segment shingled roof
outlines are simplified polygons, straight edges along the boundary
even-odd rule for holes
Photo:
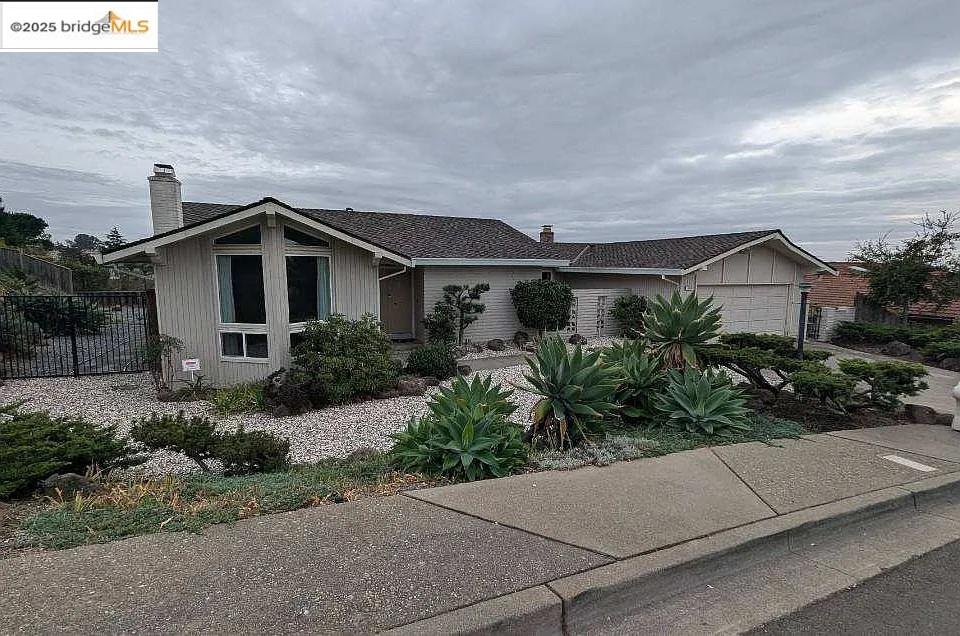
[[[686,269],[725,253],[747,243],[780,232],[774,229],[756,231],[622,242],[585,244],[581,243],[565,244],[571,246],[570,251],[576,251],[579,255],[570,266],[596,268],[645,268]],[[555,244],[562,249],[563,243]]]
[[[408,258],[531,259],[556,259],[554,252],[522,232],[497,219],[360,211],[299,208],[299,212],[320,222]],[[190,225],[227,214],[244,206],[235,205],[183,202],[184,223]]]

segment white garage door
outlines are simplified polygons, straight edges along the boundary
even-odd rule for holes
[[[786,330],[786,322],[789,299],[789,285],[733,285],[702,285],[697,287],[697,295],[702,298],[713,296],[716,303],[722,307],[723,331],[728,333],[747,332],[785,334]]]

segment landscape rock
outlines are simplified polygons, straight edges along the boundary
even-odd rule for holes
[[[493,351],[503,351],[505,348],[505,342],[501,339],[496,338],[487,341],[486,348]]]
[[[524,345],[530,342],[530,338],[529,334],[523,331],[516,331],[513,337],[513,341],[517,347],[522,349]]]
[[[86,494],[94,492],[98,489],[98,485],[91,479],[83,475],[70,472],[71,473],[55,474],[45,479],[40,482],[40,489],[46,496],[61,496],[65,498],[73,497],[78,492]]]
[[[382,452],[378,449],[371,447],[361,447],[348,454],[345,458],[346,461],[353,462],[366,461],[375,459],[381,456]]]
[[[586,344],[587,340],[583,335],[575,333],[569,337],[568,342],[575,345],[581,345]]]
[[[457,370],[459,375],[468,375],[472,372],[472,368],[468,365],[458,365]]]
[[[907,344],[900,341],[895,340],[885,344],[881,349],[881,353],[892,356],[906,356],[914,352],[914,349]]]
[[[941,360],[938,364],[941,368],[952,371],[960,371],[960,358],[947,357]]]
[[[427,386],[440,386],[440,380],[433,376],[423,376],[419,379]]]
[[[952,423],[952,416],[947,414],[943,414],[930,407],[922,405],[909,403],[904,405],[904,415],[911,421],[918,424],[933,425],[943,423],[944,419],[942,416],[946,416],[946,424]]]
[[[396,388],[396,392],[401,396],[420,396],[425,393],[428,385],[423,380],[423,378],[415,377],[403,378],[398,381]]]

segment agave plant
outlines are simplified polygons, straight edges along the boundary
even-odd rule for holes
[[[504,391],[500,384],[494,385],[490,377],[484,379],[476,375],[471,383],[459,376],[449,388],[441,388],[428,405],[432,413],[422,418],[411,418],[405,430],[392,435],[394,445],[390,453],[391,461],[403,471],[443,475],[456,479],[473,480],[507,475],[523,466],[527,456],[527,446],[522,442],[522,428],[505,420],[518,408],[508,399],[513,391]]]
[[[669,372],[669,383],[654,405],[664,416],[667,425],[698,434],[724,436],[739,430],[748,429],[747,417],[750,411],[745,406],[746,398],[732,386],[728,378],[709,370],[704,372],[688,367],[682,371],[674,369]]]
[[[513,394],[513,390],[503,390],[501,385],[492,383],[492,376],[487,376],[484,380],[477,374],[470,383],[463,376],[459,376],[454,380],[449,388],[443,386],[428,405],[433,414],[440,418],[449,418],[459,411],[471,411],[478,407],[483,415],[489,414],[506,419],[519,408],[508,399]]]
[[[646,355],[648,346],[647,341],[640,339],[625,339],[614,342],[603,350],[602,357],[605,362],[611,365],[619,365],[628,356],[632,355],[637,357]]]
[[[654,405],[656,397],[662,390],[666,382],[666,374],[662,369],[657,358],[644,354],[637,355],[629,352],[620,362],[622,379],[615,395],[616,402],[620,404],[620,413],[622,418],[627,421],[649,420],[654,418],[658,413]]]
[[[619,368],[600,361],[601,351],[585,354],[578,345],[571,354],[562,339],[555,337],[542,340],[535,357],[526,361],[531,371],[523,375],[532,387],[525,389],[542,396],[532,409],[532,425],[527,434],[527,438],[532,440],[543,439],[553,447],[573,446],[574,441],[581,439],[589,427],[601,420],[605,414],[616,409],[617,405],[613,402],[614,394],[619,384]]]
[[[681,369],[688,366],[699,367],[698,351],[708,342],[718,336],[721,324],[721,317],[719,307],[714,307],[712,297],[702,300],[691,294],[684,299],[678,291],[674,291],[669,300],[658,295],[656,301],[650,305],[645,323],[646,327],[646,336],[655,352],[661,359],[667,369]]]

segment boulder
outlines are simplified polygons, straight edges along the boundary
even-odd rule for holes
[[[437,386],[440,384],[440,380],[438,378],[431,376],[423,376],[419,379],[427,386]]]
[[[294,374],[284,368],[280,368],[266,378],[264,386],[264,401],[271,413],[278,417],[289,415],[299,414],[312,408],[312,403],[310,393],[310,387]]]
[[[914,352],[914,349],[907,344],[900,341],[895,340],[884,344],[880,351],[884,354],[892,356],[907,356]]]
[[[586,344],[587,340],[583,335],[576,333],[569,337],[568,342],[575,345],[581,345]]]
[[[64,498],[72,497],[77,493],[89,494],[98,490],[98,486],[91,478],[75,473],[70,472],[61,474],[54,474],[40,482],[40,489],[46,496],[60,496]]]
[[[938,411],[935,423],[937,425],[952,426],[953,422],[954,416],[948,413],[939,413]]]
[[[947,357],[941,360],[938,364],[939,367],[947,370],[954,371],[960,371],[960,358]]]
[[[401,378],[396,385],[396,392],[401,396],[420,396],[424,394],[427,388],[427,385],[422,378],[417,377]]]
[[[458,365],[457,370],[458,375],[468,375],[472,372],[472,368],[468,365]]]
[[[534,353],[538,350],[534,342],[526,342],[521,348],[522,351]]]
[[[513,341],[518,348],[522,349],[524,345],[530,342],[530,335],[523,331],[516,331],[513,337]]]
[[[373,460],[381,456],[383,454],[380,450],[370,447],[361,447],[351,452],[345,457],[345,461],[350,462],[356,462]]]
[[[947,414],[943,414],[930,407],[922,405],[908,403],[904,405],[904,414],[908,420],[918,424],[934,425],[944,423],[944,419],[948,425],[952,422],[952,416]]]
[[[486,348],[492,351],[503,351],[505,348],[505,342],[501,339],[496,338],[487,341]]]

